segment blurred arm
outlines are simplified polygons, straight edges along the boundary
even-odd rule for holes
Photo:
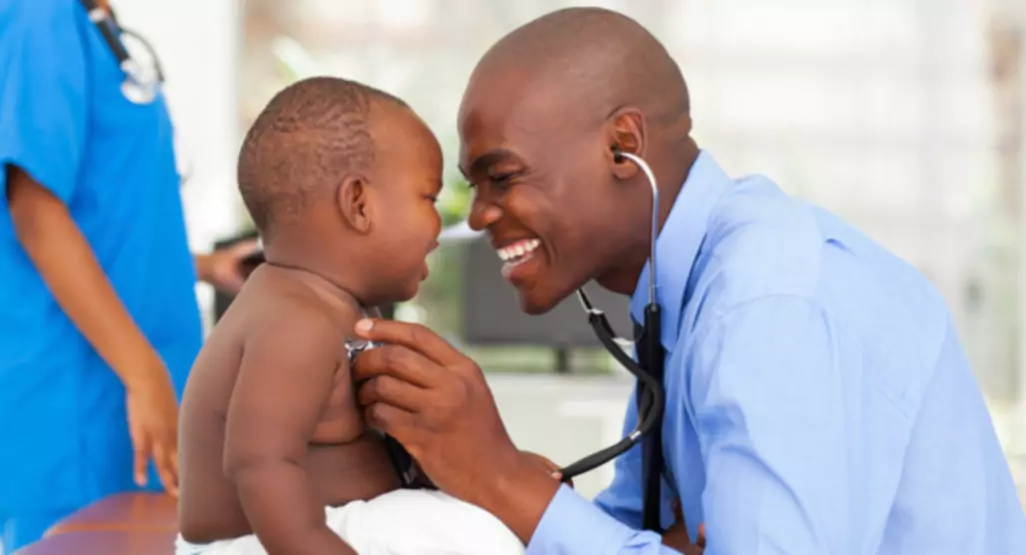
[[[87,242],[62,201],[15,166],[7,165],[7,200],[17,238],[60,306],[93,347],[118,375],[129,390],[141,382],[152,378],[154,373],[165,373],[162,361],[134,322],[121,302]]]

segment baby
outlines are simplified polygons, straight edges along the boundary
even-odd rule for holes
[[[180,430],[180,531],[176,555],[278,554],[491,555],[523,554],[523,544],[506,526],[484,510],[402,478],[410,468],[398,467],[384,436],[366,427],[355,398],[346,343],[356,322],[372,307],[412,298],[428,272],[426,257],[436,246],[441,223],[434,204],[441,189],[442,156],[439,144],[424,122],[400,100],[367,86],[337,78],[316,78],[298,82],[277,94],[254,123],[242,146],[238,168],[240,192],[264,243],[266,262],[255,269],[197,358],[184,394]]]

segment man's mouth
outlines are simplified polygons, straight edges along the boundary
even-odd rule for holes
[[[534,251],[541,245],[540,239],[522,239],[510,244],[496,250],[497,254],[504,263],[502,269],[503,276],[509,279],[513,271],[519,266],[533,259],[535,255]]]

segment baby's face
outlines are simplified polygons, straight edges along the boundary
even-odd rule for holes
[[[442,152],[437,140],[420,118],[408,110],[392,109],[380,116],[374,127],[377,155],[374,178],[377,201],[375,208],[376,264],[386,293],[395,301],[407,300],[416,295],[420,284],[428,275],[426,256],[438,246],[437,239],[441,229],[441,220],[435,204],[442,185]]]

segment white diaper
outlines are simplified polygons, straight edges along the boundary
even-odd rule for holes
[[[357,501],[338,508],[326,507],[327,525],[361,555],[512,555],[524,555],[525,548],[518,538],[497,518],[480,508],[438,491],[402,489],[382,495],[369,501]],[[251,535],[199,545],[187,543],[180,535],[176,542],[176,555],[268,555],[255,535]]]

